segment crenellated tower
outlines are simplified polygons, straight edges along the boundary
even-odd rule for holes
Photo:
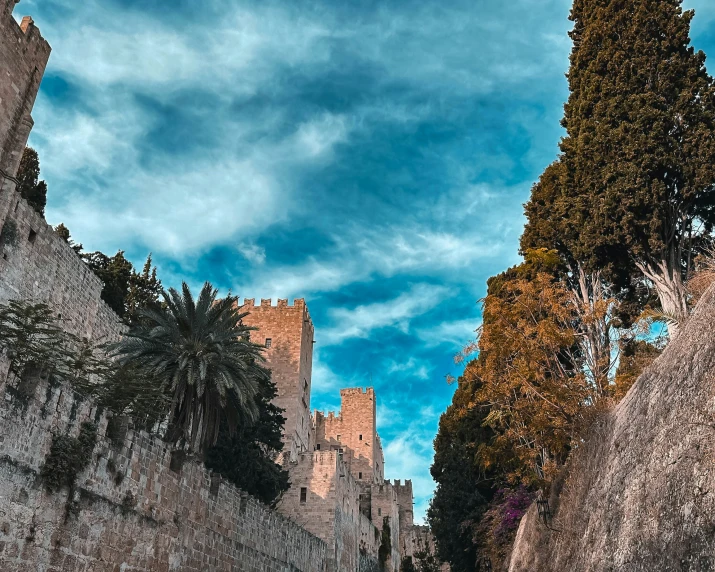
[[[352,475],[358,482],[363,484],[382,483],[384,476],[384,461],[382,447],[376,426],[376,399],[374,389],[370,387],[365,389],[361,388],[349,388],[340,390],[341,409],[338,415],[330,411],[327,416],[317,410],[314,417],[315,433],[315,446],[317,450],[337,450],[342,453]]]
[[[314,327],[304,299],[296,299],[291,306],[286,299],[278,299],[275,307],[270,299],[262,299],[260,304],[256,305],[254,299],[245,299],[240,309],[247,314],[242,321],[247,325],[258,329],[251,333],[251,340],[265,347],[265,356],[278,392],[275,404],[284,410],[286,421],[284,429],[284,450],[294,460],[297,454],[312,450],[310,405]]]
[[[41,35],[32,18],[26,15],[19,25],[12,15],[13,8],[19,0],[0,0],[0,193],[11,192],[17,187],[15,178],[23,151],[27,143],[33,124],[31,113],[51,51],[49,44]]]

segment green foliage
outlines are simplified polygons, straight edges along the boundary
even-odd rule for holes
[[[269,379],[269,372],[263,365],[262,346],[251,343],[249,337],[250,329],[242,324],[235,296],[217,300],[217,290],[206,282],[197,301],[193,297],[188,286],[184,283],[181,293],[171,288],[164,296],[167,309],[146,309],[140,315],[141,319],[114,348],[121,364],[134,364],[145,376],[155,379],[166,394],[171,395],[171,408],[167,438],[171,442],[183,442],[200,455],[217,442],[221,426],[225,423],[229,436],[235,436],[238,426],[256,421],[259,413],[256,400],[261,380]]]
[[[495,480],[510,469],[488,452],[498,435],[484,423],[490,410],[483,405],[472,402],[473,388],[463,376],[453,399],[453,403],[441,417],[438,432],[434,443],[435,453],[431,474],[437,485],[427,513],[427,519],[436,541],[437,555],[441,561],[448,562],[453,572],[472,572],[479,552],[473,539],[472,528],[479,521],[493,493],[492,489]],[[471,363],[467,369],[475,367]]]
[[[390,557],[392,549],[391,538],[391,533],[389,517],[385,516],[383,519],[383,524],[380,539],[380,545],[378,551],[378,561],[382,570],[386,570],[386,566],[387,562]]]
[[[441,569],[441,565],[439,561],[429,545],[420,545],[414,554],[414,564],[413,569],[416,572],[440,572]]]
[[[283,492],[289,488],[289,473],[274,461],[283,448],[281,436],[285,420],[282,415],[283,411],[270,402],[277,396],[276,386],[270,379],[260,378],[259,383],[259,390],[255,398],[259,416],[256,422],[240,426],[232,438],[225,424],[222,425],[217,444],[208,449],[205,464],[241,489],[271,506],[275,506]]]
[[[26,201],[40,214],[44,216],[44,212],[47,200],[47,186],[45,181],[39,180],[40,174],[40,166],[38,154],[32,147],[25,147],[16,177],[18,181],[17,190]]]
[[[55,492],[67,486],[73,492],[77,476],[88,466],[92,458],[92,454],[97,438],[97,427],[92,423],[86,422],[81,425],[78,437],[71,437],[64,435],[54,435],[50,451],[40,472],[43,483],[49,492]]]
[[[71,237],[69,229],[62,223],[57,226],[53,228],[57,235],[64,240],[77,254],[81,254],[83,249],[83,245],[75,242]]]
[[[102,299],[122,318],[126,313],[126,301],[133,270],[133,265],[124,257],[124,252],[120,250],[115,256],[109,257],[101,252],[85,253],[81,254],[82,257],[95,274],[103,281],[104,285],[101,295]]]
[[[715,216],[715,84],[705,69],[705,54],[692,50],[689,34],[693,11],[682,12],[682,0],[640,0],[604,3],[594,0],[575,0],[571,16],[575,26],[571,34],[574,44],[568,76],[570,91],[563,122],[568,134],[561,142],[563,175],[560,183],[569,225],[576,237],[572,249],[574,257],[590,268],[606,270],[626,265],[632,274],[643,272],[655,285],[665,312],[686,312],[682,280],[691,268],[692,252],[711,232]]]
[[[101,407],[109,409],[115,413],[114,418],[125,415],[130,417],[137,428],[150,431],[168,416],[171,406],[171,397],[166,390],[165,384],[160,380],[148,374],[136,364],[129,362],[115,362],[105,373],[101,384],[94,387],[94,394],[97,404]]]
[[[7,218],[0,232],[0,248],[7,246],[13,247],[17,246],[19,236],[16,221]]]
[[[160,305],[160,301],[163,290],[161,281],[157,278],[157,269],[152,264],[152,255],[149,254],[141,272],[132,271],[129,281],[129,287],[125,297],[125,317],[130,324],[134,324],[141,320],[140,314],[143,309],[150,308]]]
[[[5,351],[10,361],[10,372],[17,378],[21,378],[32,370],[39,369],[38,374],[44,373],[49,374],[54,373],[60,366],[60,353],[58,349],[65,339],[50,308],[46,304],[27,302],[11,301],[6,305],[0,305],[0,349]]]

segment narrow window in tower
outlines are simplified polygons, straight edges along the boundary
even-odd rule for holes
[[[382,512],[381,513],[381,508],[378,508],[378,516],[381,516]]]
[[[363,439],[363,437],[361,433],[359,436],[359,440],[362,441]]]
[[[359,479],[360,479],[364,478],[362,476],[362,472],[359,472]]]
[[[321,449],[321,445],[319,444],[320,443],[316,444],[316,450],[320,450]]]
[[[272,338],[266,338],[265,343],[265,347],[267,348],[271,348],[272,346]]]
[[[304,505],[307,501],[307,488],[305,487],[301,487],[300,492],[300,503]]]
[[[337,441],[340,441],[341,440],[341,436],[339,433],[337,436]]]

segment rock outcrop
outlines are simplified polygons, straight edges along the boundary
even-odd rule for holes
[[[536,506],[532,506],[521,522],[507,568],[511,572],[604,572],[715,571],[715,308],[715,287],[711,287],[700,302],[690,320],[657,360],[646,370],[619,405],[595,422],[582,446],[572,456],[562,486],[554,486],[550,501],[553,518],[548,527],[538,519]]]

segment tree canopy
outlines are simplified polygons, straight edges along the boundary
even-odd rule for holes
[[[172,398],[167,438],[173,442],[182,441],[194,452],[201,455],[217,442],[221,427],[225,426],[230,437],[234,436],[239,426],[255,422],[259,414],[256,398],[261,382],[270,379],[270,373],[263,365],[262,347],[250,341],[250,328],[242,324],[243,314],[239,313],[235,297],[217,298],[217,290],[207,282],[196,300],[185,282],[180,292],[172,288],[163,293],[166,308],[153,308],[142,310],[140,319],[114,348],[121,364],[134,364],[147,375],[157,380]]]
[[[569,237],[574,236],[570,249],[574,257],[589,269],[598,269],[612,279],[625,267],[633,274],[639,272],[655,285],[663,310],[681,320],[687,313],[687,296],[682,284],[691,268],[693,252],[703,240],[709,240],[715,216],[715,85],[705,69],[705,54],[691,48],[689,34],[693,11],[682,11],[681,0],[639,0],[604,2],[597,0],[576,0],[571,13],[573,47],[568,75],[570,93],[562,123],[568,133],[561,143],[563,169],[559,183]]]

